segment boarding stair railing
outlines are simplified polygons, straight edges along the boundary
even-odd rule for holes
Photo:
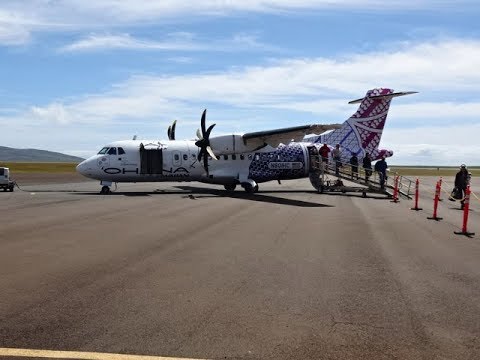
[[[344,162],[340,162],[337,175],[336,166],[336,162],[331,159],[327,163],[320,161],[316,161],[316,170],[313,176],[318,177],[317,183],[319,188],[327,187],[328,185],[338,183],[338,180],[344,180],[361,185],[366,188],[371,192],[383,193],[392,197],[395,185],[395,178],[398,178],[398,194],[406,198],[411,199],[415,191],[415,181],[396,173],[392,173],[387,168],[387,178],[384,185],[384,189],[381,189],[380,180],[380,174],[372,169],[365,169],[360,163],[358,167],[358,172],[353,172],[351,163]],[[368,170],[372,174],[367,177],[366,174]],[[330,179],[333,177],[335,180]]]

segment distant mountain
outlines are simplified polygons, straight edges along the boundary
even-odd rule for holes
[[[56,152],[34,149],[18,149],[0,146],[0,161],[9,162],[23,161],[28,162],[80,162],[84,160],[83,158],[68,155]]]

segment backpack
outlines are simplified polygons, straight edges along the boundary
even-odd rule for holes
[[[462,190],[458,187],[454,187],[450,195],[449,200],[453,201],[462,199]]]

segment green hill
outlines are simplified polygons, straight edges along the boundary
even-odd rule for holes
[[[85,159],[78,157],[50,151],[35,149],[19,149],[0,146],[0,161],[5,162],[68,162],[79,163]]]

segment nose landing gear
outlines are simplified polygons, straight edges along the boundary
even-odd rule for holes
[[[105,195],[107,195],[111,193],[110,187],[112,184],[112,182],[106,181],[101,181],[100,184],[102,187],[100,193],[100,194]]]

